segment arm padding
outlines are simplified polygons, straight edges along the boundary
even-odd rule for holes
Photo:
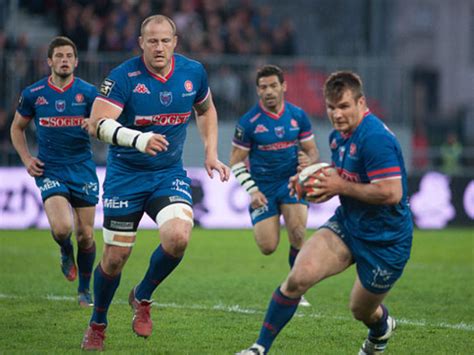
[[[258,187],[255,182],[252,178],[244,162],[240,162],[235,164],[231,167],[231,169],[235,176],[237,180],[246,190],[249,194],[251,194],[257,191],[259,191]]]
[[[124,127],[114,119],[104,118],[99,121],[97,128],[97,137],[98,139],[107,143],[127,147],[132,147],[145,154],[146,147],[149,140],[153,134],[153,132],[148,132],[144,133],[139,131]]]

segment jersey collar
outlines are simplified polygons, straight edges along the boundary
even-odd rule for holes
[[[72,79],[69,84],[68,84],[62,88],[55,85],[52,80],[52,76],[49,76],[48,79],[48,86],[55,91],[59,93],[63,93],[69,89],[70,88],[71,88],[75,80],[75,78],[73,74]]]
[[[276,114],[267,110],[264,106],[261,100],[259,100],[259,105],[262,111],[268,116],[273,119],[278,120],[283,114],[285,110],[285,102],[284,100],[281,108]]]
[[[141,59],[144,66],[149,74],[154,78],[163,83],[167,82],[174,72],[175,64],[175,57],[173,56],[171,60],[171,64],[169,72],[164,76],[154,73],[150,70],[149,69],[144,61],[143,56],[141,56]]]

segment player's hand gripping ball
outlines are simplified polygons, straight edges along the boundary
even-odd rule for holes
[[[322,163],[313,164],[305,168],[299,173],[295,186],[296,193],[299,199],[303,198],[310,201],[316,197],[317,197],[319,189],[317,186],[319,182],[318,177],[322,175],[324,170],[328,176],[336,172],[337,175],[337,170],[327,163],[322,162]],[[332,196],[323,201],[319,202],[324,202],[330,199]],[[307,183],[311,186],[306,185],[305,187],[305,183]],[[306,195],[311,194],[311,197]]]

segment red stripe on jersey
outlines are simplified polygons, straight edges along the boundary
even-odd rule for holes
[[[75,80],[75,78],[73,75],[71,82],[65,86],[66,87],[61,88],[55,85],[52,81],[52,77],[50,75],[48,78],[48,86],[52,89],[59,93],[63,93],[69,89],[70,88],[71,88]]]
[[[299,134],[299,138],[304,138],[309,136],[312,135],[312,131],[306,131],[308,132],[303,132]]]
[[[371,177],[378,175],[400,173],[401,171],[400,167],[397,166],[397,167],[386,168],[373,171],[367,173],[368,176]]]
[[[142,56],[141,59],[146,69],[151,76],[156,79],[163,83],[167,82],[167,81],[172,75],[174,71],[175,64],[175,60],[174,56],[172,57],[171,62],[170,68],[169,72],[165,75],[164,76],[159,74],[154,73],[149,69]]]
[[[107,102],[120,107],[121,108],[125,107],[124,106],[124,104],[118,101],[105,97],[101,96],[97,96],[97,98],[95,99]]]
[[[271,118],[274,119],[278,119],[283,115],[285,108],[285,103],[284,101],[281,108],[276,114],[269,111],[265,108],[261,100],[259,100],[259,105],[262,110],[267,115]]]

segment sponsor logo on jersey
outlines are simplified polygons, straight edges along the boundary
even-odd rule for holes
[[[35,102],[35,106],[47,105],[48,103],[48,102],[43,96],[39,96],[39,98],[38,96]]]
[[[110,94],[114,85],[115,85],[115,81],[114,81],[110,79],[106,78],[101,84],[99,92],[104,96],[108,97]]]
[[[131,72],[127,73],[128,77],[135,77],[141,74],[141,71],[133,71],[135,72]]]
[[[251,214],[252,219],[254,219],[259,216],[268,211],[268,206],[266,205],[264,205],[252,211]]]
[[[145,94],[151,94],[149,90],[146,86],[145,84],[139,83],[138,83],[134,89],[133,91],[134,93]]]
[[[58,187],[60,187],[60,183],[56,180],[52,180],[49,178],[45,178],[43,181],[42,187],[41,185],[39,188],[41,192],[42,192]]]
[[[344,179],[348,181],[355,182],[359,182],[361,181],[360,177],[357,173],[353,173],[348,171],[344,169],[338,169],[339,175]]]
[[[159,96],[161,104],[165,106],[169,106],[172,103],[173,99],[172,92],[166,91],[162,91],[164,92],[160,92]]]
[[[186,80],[184,84],[184,86],[185,90],[189,93],[193,91],[193,84],[190,80]]]
[[[82,190],[87,195],[93,194],[95,197],[98,193],[98,184],[95,182],[88,182],[83,185]]]
[[[66,101],[64,100],[56,100],[55,103],[55,107],[58,112],[62,112],[65,111],[66,107]]]
[[[258,124],[255,129],[254,132],[254,134],[263,133],[268,132],[268,129],[262,124]]]
[[[274,128],[275,133],[278,138],[283,138],[283,137],[285,134],[285,128],[283,126],[279,126]]]
[[[84,117],[80,116],[68,116],[64,117],[58,116],[60,117],[54,116],[56,117],[40,117],[39,120],[39,125],[45,127],[70,127],[81,126],[84,121]]]
[[[290,121],[290,126],[291,124],[290,131],[296,131],[300,129],[299,125],[298,124],[297,120],[296,120],[292,118]]]
[[[373,276],[372,283],[371,281],[371,286],[375,288],[386,289],[390,287],[392,283],[386,283],[391,280],[389,279],[392,277],[393,273],[385,269],[380,268],[377,264],[377,268],[372,270]]]
[[[260,150],[265,151],[272,151],[286,149],[297,145],[297,140],[292,141],[280,142],[266,145],[259,145],[256,147]]]
[[[84,95],[82,93],[78,93],[75,95],[75,99],[76,103],[82,103],[84,100]]]
[[[38,91],[44,88],[46,86],[44,85],[40,85],[40,86],[33,88],[29,91],[32,93]]]
[[[110,228],[114,230],[118,230],[123,231],[129,230],[133,231],[134,229],[134,223],[132,222],[120,221],[114,220],[110,220]]]
[[[191,115],[191,111],[186,113],[176,113],[162,114],[147,116],[135,116],[134,124],[137,126],[143,126],[154,125],[163,126],[174,125],[178,125],[186,123]]]
[[[172,184],[172,188],[170,189],[178,191],[191,198],[191,194],[189,192],[190,187],[189,184],[184,181],[180,179],[175,179]]]
[[[180,196],[169,196],[169,201],[172,203],[176,203],[180,202],[184,203],[189,204],[189,201],[184,198]]]
[[[103,201],[104,208],[117,209],[124,208],[128,208],[129,202],[128,200],[118,200],[117,198],[107,199],[109,198],[104,198]]]

